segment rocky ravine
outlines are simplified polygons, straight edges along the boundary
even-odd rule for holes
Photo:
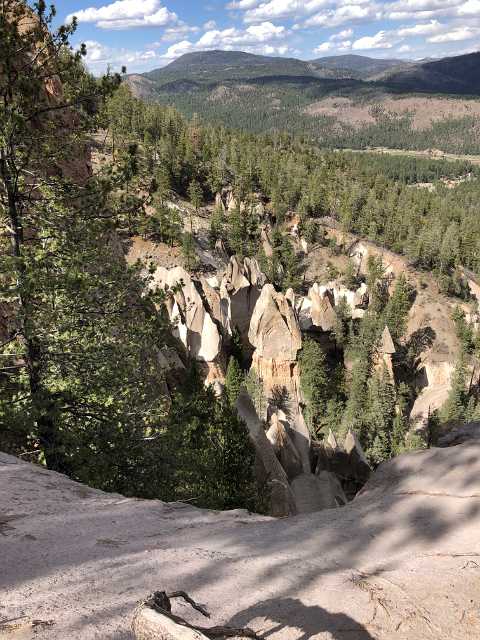
[[[125,640],[132,638],[130,626],[136,603],[155,589],[184,589],[213,612],[211,623],[248,624],[260,633],[277,639],[394,640],[466,640],[480,637],[480,440],[445,449],[434,449],[405,455],[381,466],[358,497],[343,508],[278,520],[237,511],[223,513],[200,510],[187,505],[130,499],[87,488],[57,474],[0,453],[0,623],[11,620],[0,632],[2,638],[73,640]],[[188,608],[178,604],[177,613],[193,621]]]

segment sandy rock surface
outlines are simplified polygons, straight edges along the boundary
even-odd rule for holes
[[[203,511],[190,506],[124,498],[119,495],[106,494],[75,483],[62,476],[0,453],[0,622],[18,618],[17,631],[0,635],[5,638],[73,640],[124,640],[132,638],[130,627],[137,602],[156,589],[183,589],[212,612],[212,624],[248,625],[274,639],[401,640],[460,640],[480,638],[480,444],[477,440],[454,447],[405,455],[381,467],[354,503],[342,508],[280,520],[250,515],[242,510],[225,513]],[[187,605],[176,605],[176,613],[193,621]],[[51,626],[28,626],[32,620],[51,622]]]

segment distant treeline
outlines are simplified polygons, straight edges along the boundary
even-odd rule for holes
[[[304,111],[313,102],[332,96],[332,88],[328,83],[324,85],[304,86],[294,82],[276,82],[272,81],[263,84],[246,81],[241,85],[234,83],[219,87],[197,87],[190,92],[178,91],[159,92],[155,98],[164,104],[175,106],[189,119],[196,114],[206,122],[245,130],[255,133],[269,133],[287,131],[325,148],[365,149],[373,147],[382,147],[417,150],[436,149],[449,153],[473,155],[480,154],[480,121],[473,116],[451,117],[436,121],[426,128],[420,130],[414,127],[412,114],[396,114],[381,108],[371,110],[376,120],[360,127],[347,124],[330,115],[309,116]],[[366,87],[363,94],[352,93],[353,89],[347,85],[334,97],[347,97],[374,105],[376,95]]]

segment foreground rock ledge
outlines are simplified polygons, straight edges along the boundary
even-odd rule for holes
[[[345,507],[281,520],[256,516],[240,510],[224,513],[206,511],[185,505],[130,499],[97,491],[73,482],[63,476],[0,454],[0,623],[22,617],[22,634],[3,634],[5,638],[65,640],[130,640],[133,615],[145,595],[158,589],[185,590],[213,613],[212,625],[247,626],[276,640],[318,638],[325,640],[472,640],[480,637],[480,442],[468,441],[457,446],[404,455],[380,467],[358,497]],[[187,605],[179,605],[177,614],[195,624],[200,623]],[[53,624],[29,626],[28,621],[48,621]]]

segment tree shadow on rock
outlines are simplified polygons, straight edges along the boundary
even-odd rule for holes
[[[364,626],[346,614],[340,613],[332,613],[319,606],[311,606],[303,604],[299,599],[286,597],[282,598],[266,600],[255,605],[235,615],[227,624],[237,627],[252,626],[264,639],[286,630],[294,630],[296,640],[307,640],[327,632],[332,640],[375,640]],[[255,624],[251,623],[256,620]]]

